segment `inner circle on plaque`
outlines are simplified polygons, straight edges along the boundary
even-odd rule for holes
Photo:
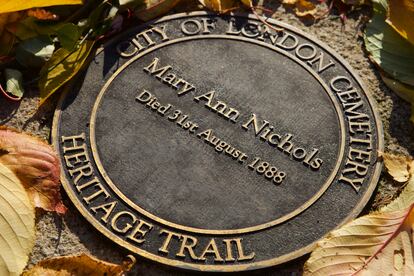
[[[318,198],[335,177],[341,161],[344,143],[341,114],[338,104],[328,93],[320,81],[301,64],[281,52],[247,41],[219,38],[186,40],[161,47],[136,59],[123,69],[109,84],[95,104],[97,108],[92,120],[91,138],[94,157],[102,174],[126,202],[154,219],[181,228],[221,231],[251,228],[300,213],[306,204]],[[265,119],[282,138],[292,135],[289,142],[310,152],[314,149],[319,150],[313,160],[320,158],[323,162],[320,168],[316,170],[256,136],[252,123],[247,131],[241,126],[250,119],[252,114],[256,114],[260,126]],[[195,90],[179,97],[176,90],[142,69],[158,58],[158,68],[170,65],[171,69],[162,76],[172,73],[195,86]],[[249,158],[241,163],[200,139],[196,134],[209,129],[214,136],[246,154]],[[222,101],[241,113],[235,123],[206,108],[207,100],[194,101],[194,97],[215,90],[212,104]],[[257,157],[287,174],[279,186],[247,167]],[[151,93],[162,106],[172,105],[164,117],[135,99],[144,89]],[[192,134],[166,118],[178,109],[200,127]]]

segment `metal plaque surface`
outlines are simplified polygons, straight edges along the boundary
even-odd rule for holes
[[[63,185],[70,198],[86,219],[110,239],[138,254],[158,262],[187,269],[206,271],[236,271],[262,268],[282,263],[309,252],[320,238],[333,229],[358,215],[374,190],[381,170],[377,152],[383,147],[381,126],[371,98],[363,85],[347,63],[324,44],[286,24],[268,19],[271,28],[255,18],[241,15],[223,16],[197,12],[165,17],[124,33],[98,51],[87,70],[76,86],[62,97],[54,119],[53,142],[61,157]]]

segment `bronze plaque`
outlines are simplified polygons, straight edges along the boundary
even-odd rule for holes
[[[262,268],[282,263],[309,252],[320,238],[333,229],[358,215],[374,190],[381,170],[377,152],[383,148],[382,129],[371,98],[361,81],[346,62],[325,45],[291,26],[272,20],[267,21],[275,28],[270,28],[254,17],[241,15],[223,16],[197,12],[166,17],[126,32],[100,49],[77,85],[63,96],[54,119],[53,142],[61,157],[63,185],[70,198],[89,222],[113,241],[146,258],[169,265],[198,271],[236,271]]]

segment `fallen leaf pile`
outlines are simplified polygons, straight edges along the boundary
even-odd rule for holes
[[[25,87],[33,86],[40,91],[41,104],[68,82],[90,61],[90,55],[98,42],[111,36],[136,19],[147,21],[170,11],[181,0],[0,0],[0,93],[12,100],[20,100],[24,95]],[[395,200],[376,212],[359,218],[332,232],[318,244],[304,268],[304,275],[414,275],[413,239],[414,211],[414,161],[409,158],[384,154],[383,159],[388,172],[396,182],[404,183],[405,188]],[[60,163],[52,147],[42,140],[0,126],[0,275],[21,275],[26,265],[35,241],[35,207],[63,214],[67,211],[60,197]],[[414,0],[372,0],[373,15],[364,32],[365,47],[371,59],[378,67],[384,83],[404,99],[414,105]],[[134,265],[135,260],[131,258],[120,265],[104,262],[85,254],[46,259],[22,274],[28,276],[41,275],[122,275]],[[229,13],[241,7],[256,13],[256,2],[251,0],[192,0],[217,13]],[[305,0],[280,0],[283,5],[291,8],[298,17],[317,17],[317,1]],[[339,11],[341,19],[350,8],[369,3],[365,0],[320,0]],[[411,119],[414,123],[414,111]]]
[[[35,207],[64,214],[66,209],[61,200],[60,193],[60,165],[57,157],[51,146],[39,139],[4,127],[0,127],[0,238],[0,275],[20,275],[26,265],[35,240]]]
[[[388,205],[373,213],[360,217],[338,229],[333,231],[317,244],[317,248],[312,253],[304,268],[304,275],[391,275],[414,275],[414,258],[412,234],[414,230],[414,179],[412,175],[414,162],[409,158],[385,154],[383,157],[386,168],[395,181],[402,182],[407,182],[406,186],[399,196]]]
[[[47,99],[75,76],[89,61],[88,57],[99,40],[105,39],[132,23],[132,18],[147,21],[166,13],[182,0],[43,0],[19,1],[0,0],[0,93],[12,100],[18,101],[23,97],[25,87],[32,87],[40,90],[40,104],[44,103]],[[200,4],[210,10],[220,13],[228,13],[240,8],[251,11],[258,16],[256,10],[260,9],[253,0],[189,0]],[[284,5],[293,9],[298,17],[316,17],[317,9],[314,0],[281,0]],[[411,37],[413,33],[397,21],[393,12],[390,16],[395,27],[399,32]],[[365,1],[333,0],[321,0],[320,2],[329,1],[333,3],[341,3],[341,8],[348,7],[360,5]]]
[[[78,0],[46,0],[18,1],[0,0],[0,88],[0,92],[10,99],[19,101],[23,96],[25,83],[34,84],[38,83],[41,99],[41,104],[58,89],[76,75],[88,61],[88,57],[97,41],[107,37],[120,30],[125,20],[131,16],[132,11],[139,20],[149,20],[167,12],[179,2],[179,0]],[[38,72],[37,77],[33,76],[33,72]]]

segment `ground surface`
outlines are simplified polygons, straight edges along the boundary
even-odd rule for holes
[[[345,58],[361,77],[375,98],[384,127],[385,137],[385,149],[389,152],[409,155],[414,153],[414,129],[409,121],[410,111],[410,106],[390,91],[381,80],[378,71],[368,58],[363,46],[363,41],[361,36],[364,24],[368,17],[370,9],[366,8],[351,13],[343,26],[340,18],[333,13],[317,22],[300,20],[290,11],[285,9],[277,4],[269,4],[268,7],[275,11],[273,17],[296,27],[314,36],[327,44]],[[37,240],[31,257],[29,266],[44,258],[69,254],[76,254],[82,252],[90,253],[102,259],[119,263],[129,253],[112,242],[99,233],[85,220],[71,203],[63,192],[64,201],[69,210],[65,216],[61,217],[51,213],[44,213],[40,212],[37,216]],[[0,125],[7,125],[33,134],[49,140],[53,114],[56,102],[56,98],[47,105],[38,110],[38,93],[34,91],[28,91],[22,101],[17,104],[0,97]],[[375,209],[388,202],[398,193],[401,188],[383,173],[377,189],[366,208],[365,212]],[[131,275],[194,275],[180,270],[176,270],[139,258]],[[252,274],[254,275],[299,275],[301,267],[308,256],[304,257],[283,266],[269,269]],[[175,11],[185,11],[191,9],[186,5],[181,5]]]

